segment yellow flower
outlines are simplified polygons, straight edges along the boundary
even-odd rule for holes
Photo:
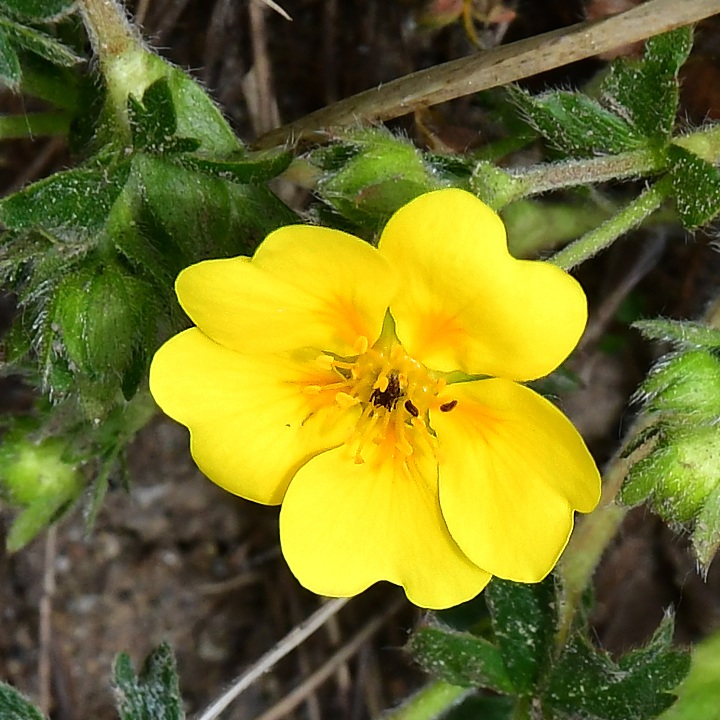
[[[180,303],[196,326],[172,338],[155,354],[150,375],[150,388],[161,409],[190,429],[192,457],[208,477],[231,493],[265,504],[281,504],[280,531],[282,551],[293,573],[310,591],[329,596],[350,596],[383,579],[403,586],[412,603],[429,608],[449,607],[476,596],[493,575],[521,582],[538,582],[552,570],[572,531],[574,511],[590,512],[598,502],[600,483],[597,470],[578,432],[555,406],[518,382],[540,378],[556,368],[574,348],[587,322],[584,291],[571,276],[546,263],[515,260],[508,254],[503,223],[491,209],[465,190],[447,189],[424,194],[399,210],[384,228],[377,248],[338,230],[302,225],[283,227],[267,237],[253,256],[202,262],[183,271],[175,284]]]

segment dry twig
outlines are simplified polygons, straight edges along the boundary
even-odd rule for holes
[[[392,119],[426,107],[491,88],[500,86],[635,42],[672,29],[695,22],[720,12],[720,0],[651,0],[626,12],[597,21],[581,23],[416,72],[333,104],[260,137],[256,144],[260,148],[267,148],[316,135],[325,128]]]

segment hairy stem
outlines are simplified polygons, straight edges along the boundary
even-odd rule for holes
[[[138,34],[128,20],[122,7],[114,0],[80,0],[79,6],[95,52],[102,64],[105,58],[120,55],[138,42]]]
[[[569,270],[595,255],[602,250],[610,246],[616,239],[638,225],[662,205],[663,201],[671,194],[671,184],[669,178],[663,178],[654,185],[646,190],[616,215],[595,229],[586,234],[550,258],[549,262],[565,270]]]
[[[436,681],[431,683],[414,695],[398,709],[382,716],[388,720],[432,720],[446,713],[449,709],[458,704],[473,692],[473,688],[465,688],[451,685],[443,681]]]

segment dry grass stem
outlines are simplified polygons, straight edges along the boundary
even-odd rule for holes
[[[271,669],[274,665],[302,643],[306,639],[321,627],[347,603],[350,598],[336,598],[325,603],[312,615],[296,627],[234,682],[229,689],[216,700],[199,716],[197,720],[216,720],[231,703],[260,677]]]
[[[404,599],[400,599],[390,605],[386,610],[369,621],[344,645],[328,659],[325,663],[274,706],[255,720],[282,720],[295,708],[313,694],[317,688],[347,663],[350,658],[357,654],[372,636],[379,631],[388,619],[402,608],[405,604]]]
[[[260,148],[266,148],[313,136],[329,127],[388,120],[410,113],[422,107],[430,106],[487,89],[503,85],[629,44],[675,28],[693,23],[720,12],[720,0],[651,0],[626,12],[597,21],[581,23],[416,72],[342,100],[260,137],[256,144]]]

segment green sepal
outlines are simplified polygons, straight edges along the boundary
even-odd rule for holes
[[[554,578],[550,576],[541,582],[534,584],[523,584],[494,578],[484,593],[491,616],[494,635],[501,653],[507,673],[518,694],[530,695],[543,674],[549,661],[556,627],[556,591]]]
[[[593,646],[585,636],[577,636],[571,640],[550,672],[542,697],[543,709],[554,711],[553,717],[581,718],[604,720],[648,720],[655,717],[673,703],[675,696],[670,693],[684,678],[690,667],[690,652],[671,647],[673,620],[667,615],[647,646],[625,655],[616,663],[604,652]]]
[[[116,260],[100,255],[91,255],[61,281],[56,292],[52,323],[61,337],[69,360],[93,380],[100,380],[108,376],[114,378],[123,377],[130,365],[134,351],[145,337],[143,330],[143,317],[147,308],[154,308],[153,287],[126,270]]]
[[[481,161],[475,165],[470,181],[470,187],[475,194],[489,206],[495,210],[505,207],[522,192],[522,182],[497,166],[493,162]]]
[[[321,198],[331,206],[340,216],[356,225],[358,234],[370,235],[379,231],[391,215],[402,206],[421,194],[442,187],[444,183],[425,162],[421,153],[408,141],[383,130],[370,129],[348,133],[342,141],[351,147],[348,151],[339,153],[340,158],[344,155],[350,158],[338,168],[324,172],[319,178],[316,189]],[[336,162],[338,155],[322,152],[314,160],[322,164],[329,156]]]
[[[136,676],[132,663],[128,655],[124,653],[119,654],[114,664],[114,683],[118,713],[121,720],[181,720],[185,717],[174,656],[170,645],[164,642],[154,650],[146,660],[140,673]]]
[[[720,172],[716,167],[689,151],[672,143],[667,150],[667,156],[670,163],[669,174],[671,180],[677,211],[681,221],[686,228],[694,229],[706,224],[720,214]]]
[[[619,496],[620,501],[629,506],[648,499],[654,508],[667,522],[683,524],[692,522],[698,515],[710,495],[720,493],[720,476],[717,469],[717,458],[720,451],[720,427],[716,425],[693,425],[686,417],[676,427],[670,426],[667,420],[660,426],[655,442],[647,455],[633,464]],[[720,527],[706,529],[716,535],[720,534]]]
[[[453,685],[464,687],[482,687],[506,694],[512,694],[514,690],[513,685],[506,672],[502,656],[498,648],[487,640],[467,632],[458,632],[439,626],[429,626],[421,628],[414,633],[407,647],[417,662],[428,672]]]
[[[645,138],[620,116],[606,109],[595,100],[583,94],[565,91],[552,91],[539,96],[532,96],[525,91],[515,88],[510,91],[513,100],[524,114],[530,125],[556,148],[569,155],[591,156],[596,153],[607,153],[614,154],[643,147],[646,143]]]
[[[694,424],[714,423],[720,416],[720,359],[713,352],[703,349],[694,349],[666,355],[655,364],[637,394],[645,400],[645,413],[661,413],[666,417],[672,414],[674,423],[690,421]]]
[[[646,338],[663,342],[670,342],[682,346],[695,346],[711,348],[720,348],[720,330],[699,322],[659,318],[657,319],[635,321],[631,326],[640,331]]]
[[[679,99],[678,71],[687,58],[692,46],[692,28],[683,27],[646,40],[643,58],[639,61],[620,59],[613,62],[608,73],[601,86],[601,95],[604,103],[628,120],[635,132],[662,145],[672,135]]]
[[[0,680],[0,717],[3,720],[46,720],[45,716],[28,700],[18,691],[10,685]]]

